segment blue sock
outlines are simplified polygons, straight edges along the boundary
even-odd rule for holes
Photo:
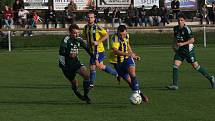
[[[139,86],[138,81],[136,78],[136,76],[130,76],[131,78],[131,85],[132,91],[139,91],[140,90]]]
[[[117,76],[119,74],[116,72],[117,71],[108,66],[106,66],[105,69],[102,70],[104,71],[115,76]]]
[[[90,84],[94,84],[96,77],[96,70],[90,70]]]

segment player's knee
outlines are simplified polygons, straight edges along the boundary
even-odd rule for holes
[[[89,73],[87,76],[87,74],[83,76],[84,80],[89,80],[90,78]]]
[[[179,67],[178,65],[174,64],[173,63],[173,68],[176,69],[180,68]]]
[[[96,65],[98,69],[102,70],[106,68],[105,67],[104,65],[100,63],[101,64],[98,64]]]
[[[193,65],[193,67],[195,70],[199,70],[200,69],[200,65]]]

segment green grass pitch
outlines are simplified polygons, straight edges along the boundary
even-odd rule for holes
[[[164,88],[171,83],[172,72],[172,63],[173,53],[170,47],[157,47],[135,46],[134,49],[141,57],[141,61],[137,62],[137,76],[140,82],[142,90],[149,96],[149,104],[134,105],[130,104],[128,98],[131,92],[126,83],[122,81],[120,85],[119,85],[114,77],[98,70],[95,88],[90,93],[90,97],[92,98],[93,104],[89,105],[86,104],[75,97],[70,88],[69,83],[64,77],[61,71],[58,67],[58,48],[49,48],[37,50],[33,49],[14,49],[11,53],[4,51],[0,51],[0,120],[3,121],[213,121],[215,118],[215,90],[210,89],[209,81],[207,80],[189,65],[185,63],[181,66],[179,75],[180,83],[180,89],[177,91],[169,91]],[[197,58],[200,64],[207,69],[210,73],[215,74],[215,59],[214,54],[215,50],[214,46],[209,46],[208,48],[198,47],[196,49]],[[88,65],[88,57],[83,50],[81,52],[81,61]],[[82,89],[82,81],[80,77],[77,78],[80,80],[80,89]]]

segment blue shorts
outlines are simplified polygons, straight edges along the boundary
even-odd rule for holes
[[[129,58],[125,59],[122,63],[118,63],[114,65],[115,68],[117,72],[120,76],[124,78],[128,77],[128,68],[131,66],[135,66],[135,63],[133,59],[132,58]]]
[[[95,62],[97,59],[99,62],[99,63],[103,61],[105,58],[105,53],[103,52],[99,52],[101,53],[98,53],[92,57],[91,55],[90,59],[90,63],[91,65],[96,63]]]

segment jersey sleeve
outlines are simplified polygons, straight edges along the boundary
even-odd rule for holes
[[[186,29],[186,34],[188,39],[195,37],[194,36],[192,30],[191,31],[190,27],[187,26]]]
[[[98,31],[100,35],[105,36],[107,33],[107,31],[103,28],[99,26],[98,27]]]
[[[115,34],[112,38],[112,42],[111,40],[112,44],[111,42],[111,48],[115,48],[118,49],[120,45],[119,41],[117,40],[118,38]]]
[[[59,55],[65,56],[66,54],[66,50],[67,46],[65,45],[67,45],[66,40],[67,42],[67,37],[66,37],[62,40],[61,40],[59,52]]]

